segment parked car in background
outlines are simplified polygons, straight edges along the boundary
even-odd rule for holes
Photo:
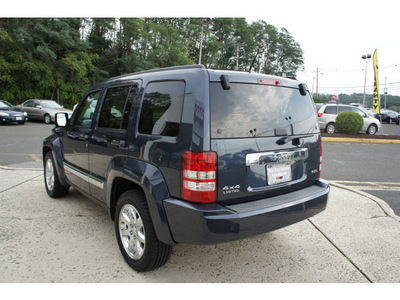
[[[11,123],[16,122],[19,124],[23,124],[27,121],[28,117],[27,113],[15,107],[15,106],[4,100],[0,100],[0,124],[3,123]]]
[[[317,106],[318,122],[321,130],[331,134],[335,132],[335,126],[336,118],[341,112],[348,111],[353,111],[359,114],[363,119],[364,123],[362,128],[362,132],[366,132],[368,134],[375,134],[381,128],[381,124],[378,119],[374,118],[367,114],[367,112],[359,108],[350,105],[338,104],[323,104]]]
[[[56,101],[50,100],[29,99],[16,107],[21,109],[27,113],[30,120],[41,120],[48,124],[54,122],[55,114],[59,112],[63,112],[67,113],[70,118],[72,114],[72,110],[67,109],[57,103]]]
[[[390,124],[393,122],[397,124],[399,124],[399,114],[393,111],[387,110],[381,110],[381,112],[382,113],[378,114],[377,113],[373,116],[379,120],[381,120],[382,124],[384,122]]]

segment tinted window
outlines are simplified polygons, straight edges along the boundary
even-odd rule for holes
[[[86,127],[91,127],[95,109],[99,98],[100,92],[101,91],[97,91],[90,94],[85,98],[83,102],[79,107],[77,113],[77,115],[75,121],[75,125]]]
[[[285,129],[288,135],[296,134],[317,133],[316,124],[316,115],[314,105],[310,96],[301,96],[298,89],[261,85],[230,83],[230,90],[224,90],[219,82],[210,84],[211,94],[211,138],[226,138],[275,136],[275,130],[278,129],[282,133]]]
[[[150,83],[147,87],[143,100],[139,125],[139,133],[148,134],[166,136],[177,136],[179,132],[184,94],[185,84],[183,81],[166,81],[164,82],[158,82]]]
[[[111,88],[107,91],[104,101],[100,116],[98,127],[112,128],[117,129],[126,129],[128,124],[130,110],[132,106],[133,101],[136,91],[136,86],[132,88],[131,94],[130,92],[131,88],[130,86],[121,87]]]
[[[337,106],[326,106],[325,111],[326,114],[337,114]]]

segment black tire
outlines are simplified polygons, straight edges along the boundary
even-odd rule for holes
[[[371,134],[372,135],[376,134],[377,130],[377,126],[373,124],[372,124],[368,127],[367,132],[367,134]]]
[[[44,164],[44,178],[45,186],[47,193],[50,197],[55,198],[62,197],[68,194],[69,190],[69,187],[66,187],[61,184],[54,164],[54,160],[51,151],[50,151],[46,154]]]
[[[47,124],[51,124],[51,118],[49,114],[45,114],[44,117],[44,122]]]
[[[140,192],[136,190],[129,190],[121,195],[118,200],[115,212],[115,228],[116,236],[120,250],[125,260],[131,268],[138,272],[144,272],[153,270],[162,266],[169,260],[172,251],[172,247],[158,240],[154,228],[148,208],[145,196]],[[132,252],[129,248],[132,243]]]

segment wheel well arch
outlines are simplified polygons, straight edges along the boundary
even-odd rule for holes
[[[51,151],[51,148],[47,146],[44,146],[42,150],[43,160],[44,162],[44,159],[47,153]]]
[[[137,190],[145,194],[142,188],[137,184],[127,179],[120,177],[115,177],[113,181],[111,189],[110,202],[110,215],[112,220],[114,221],[115,219],[115,211],[118,199],[123,193],[129,190]]]

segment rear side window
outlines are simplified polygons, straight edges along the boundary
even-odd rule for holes
[[[178,136],[179,132],[181,119],[185,85],[184,81],[165,81],[163,82],[155,82],[148,84],[143,100],[139,124],[139,132],[143,134],[166,136]]]
[[[106,128],[121,129],[127,129],[130,111],[137,88],[137,86],[125,86],[121,87],[109,88],[106,94],[100,116],[98,127]]]
[[[353,108],[349,106],[338,106],[338,112],[336,113],[340,114],[342,112],[349,111],[353,111]]]
[[[326,106],[325,111],[326,114],[336,114],[338,113],[338,109],[337,106]]]
[[[309,133],[318,133],[315,109],[314,103],[309,95],[302,96],[298,89],[263,85],[230,83],[230,90],[223,90],[221,83],[210,83],[211,138],[234,138],[257,137],[266,137],[275,136],[276,131],[284,132],[288,135],[304,134]]]

